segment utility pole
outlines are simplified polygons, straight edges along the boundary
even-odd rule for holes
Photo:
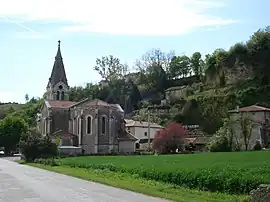
[[[151,150],[150,141],[150,112],[148,108],[148,150],[150,151]]]

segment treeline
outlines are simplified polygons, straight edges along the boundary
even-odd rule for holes
[[[157,49],[153,49],[143,54],[141,58],[136,61],[132,69],[137,71],[134,73],[130,73],[131,68],[126,65],[121,63],[120,59],[111,55],[109,56],[98,58],[94,70],[98,72],[103,80],[97,84],[90,83],[83,87],[75,87],[71,88],[71,99],[77,101],[86,97],[97,98],[107,101],[121,104],[128,112],[138,108],[139,104],[142,99],[151,100],[160,100],[164,98],[164,90],[173,86],[181,85],[181,80],[186,79],[188,84],[189,78],[196,78],[194,82],[204,82],[206,77],[216,80],[217,76],[219,80],[219,85],[226,85],[226,81],[224,75],[229,70],[234,67],[236,61],[241,61],[245,64],[252,67],[256,78],[261,80],[264,84],[268,83],[270,74],[269,68],[270,62],[270,52],[269,48],[270,40],[270,28],[266,27],[265,29],[261,29],[254,33],[246,43],[238,43],[234,45],[227,51],[223,49],[217,49],[203,58],[200,52],[196,52],[189,57],[185,55],[176,56],[174,50],[167,53]],[[240,67],[245,68],[246,66]]]

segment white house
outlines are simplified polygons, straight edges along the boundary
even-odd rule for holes
[[[126,130],[139,140],[136,141],[136,149],[140,149],[145,150],[148,148],[148,138],[150,138],[150,142],[152,142],[153,139],[156,132],[164,127],[155,123],[150,122],[150,134],[148,134],[149,129],[149,125],[148,122],[138,121],[131,120],[129,119],[125,119],[126,123]]]

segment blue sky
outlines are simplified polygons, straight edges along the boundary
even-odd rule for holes
[[[62,40],[61,47],[68,80],[70,86],[82,85],[88,82],[95,82],[100,79],[98,75],[93,69],[97,57],[105,56],[111,54],[119,58],[122,62],[131,65],[144,53],[153,48],[159,48],[163,51],[175,50],[177,55],[185,54],[189,55],[196,51],[200,51],[203,54],[209,53],[218,48],[228,49],[234,43],[248,40],[253,32],[268,25],[270,1],[264,0],[235,0],[215,0],[211,1],[205,0],[105,0],[85,0],[67,1],[59,0],[55,1],[49,0],[44,1],[38,0],[12,0],[6,1],[0,0],[0,66],[1,70],[0,79],[0,102],[6,102],[10,101],[23,102],[26,92],[31,96],[42,96],[49,78],[57,49],[57,40]]]

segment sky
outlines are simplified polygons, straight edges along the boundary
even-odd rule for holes
[[[23,0],[0,0],[0,102],[15,102],[24,103],[26,92],[31,97],[42,97],[49,79],[57,49],[57,41],[61,39],[61,49],[68,81],[70,86],[79,86],[89,82],[97,82],[101,79],[93,69],[96,59],[105,56],[112,55],[119,58],[122,63],[127,63],[131,68],[135,60],[140,58],[144,53],[154,48],[167,52],[174,50],[177,55],[185,54],[189,56],[194,52],[199,51],[204,55],[212,52],[217,48],[229,49],[230,46],[238,42],[245,42],[256,31],[269,25],[267,21],[270,17],[268,10],[270,6],[270,1],[266,0],[155,0],[59,0]]]

